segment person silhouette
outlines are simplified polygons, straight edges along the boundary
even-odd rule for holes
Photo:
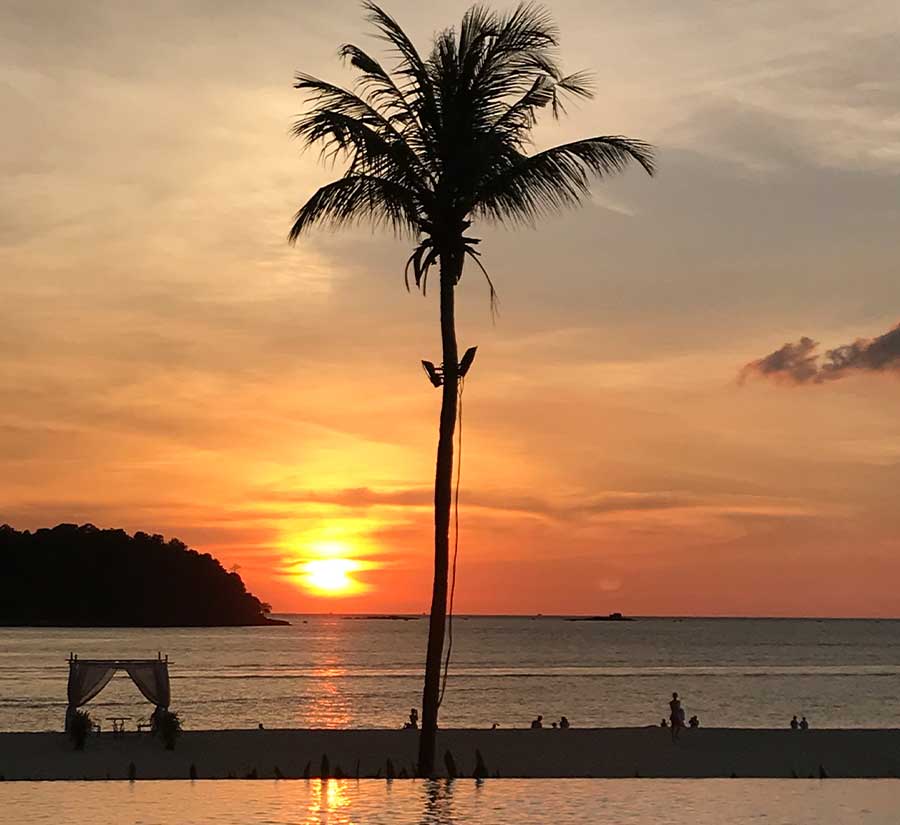
[[[796,715],[793,715],[790,723],[790,727],[793,731],[799,729],[800,724]]]
[[[800,722],[800,729],[803,730],[808,730],[809,726],[808,719],[804,716],[803,716]]]
[[[700,724],[699,719],[697,715],[693,715],[689,720],[688,725],[692,728],[698,728]]]
[[[418,729],[418,712],[416,708],[410,708],[409,719],[404,725],[404,729]]]
[[[684,720],[685,716],[683,708],[677,692],[673,692],[671,701],[669,702],[670,710],[670,717],[672,736],[672,742],[676,741],[679,737],[680,731],[684,724]]]
[[[543,716],[539,715],[531,722],[530,729],[538,729],[543,728],[543,722],[542,724]]]
[[[568,718],[565,716],[561,716],[559,723],[559,729],[569,729],[570,725]]]

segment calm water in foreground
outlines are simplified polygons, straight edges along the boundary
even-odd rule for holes
[[[15,822],[19,825],[67,822],[97,825],[175,825],[206,822],[221,825],[328,823],[334,825],[494,825],[517,823],[564,825],[591,822],[642,825],[663,822],[672,825],[743,825],[763,821],[774,825],[832,825],[857,822],[863,825],[896,825],[900,802],[900,780],[490,780],[479,787],[473,781],[443,782],[396,782],[391,785],[375,780],[331,782],[314,781],[127,782],[7,783],[0,785],[0,811],[16,811]]]
[[[571,622],[558,618],[475,618],[457,619],[453,663],[441,720],[446,727],[523,727],[539,712],[549,719],[566,714],[575,726],[634,726],[659,722],[672,689],[682,693],[688,715],[696,713],[707,726],[785,727],[792,713],[807,715],[814,727],[900,727],[900,621],[653,619],[624,623]],[[0,629],[0,730],[60,730],[64,716],[68,653],[105,658],[155,656],[160,650],[170,656],[173,705],[189,728],[286,727],[399,727],[411,707],[419,704],[427,622],[423,617],[407,621],[291,616],[291,627],[220,629]],[[150,709],[126,676],[120,674],[87,708],[102,722],[112,716],[130,717],[129,728]]]

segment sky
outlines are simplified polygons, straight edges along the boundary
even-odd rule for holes
[[[660,171],[652,180],[638,170],[598,184],[585,207],[547,219],[534,229],[474,226],[500,298],[500,316],[492,323],[486,285],[477,270],[466,270],[457,293],[460,346],[479,346],[465,392],[457,612],[694,615],[900,616],[900,332],[900,51],[896,2],[561,0],[550,5],[561,30],[564,66],[594,71],[598,95],[536,131],[536,147],[593,134],[623,134],[655,143]],[[174,536],[238,569],[250,589],[280,611],[420,612],[428,609],[431,586],[431,491],[440,399],[421,372],[420,359],[440,360],[437,301],[403,289],[409,242],[364,229],[314,232],[293,248],[285,241],[294,210],[335,174],[289,137],[290,124],[305,104],[291,84],[295,70],[350,84],[336,50],[347,41],[378,51],[355,1],[155,2],[0,0],[0,520],[23,530],[72,521]],[[385,2],[423,50],[433,32],[458,21],[467,3]]]

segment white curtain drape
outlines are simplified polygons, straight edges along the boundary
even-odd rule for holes
[[[115,673],[116,668],[108,665],[92,664],[85,664],[76,661],[70,669],[67,693],[69,705],[78,708],[94,698],[109,682]]]
[[[107,685],[114,675],[116,668],[107,664],[95,663],[83,663],[76,660],[70,663],[69,677],[67,691],[68,705],[66,715],[66,729],[68,730],[70,717],[75,710],[91,700]]]
[[[127,665],[125,669],[144,697],[158,707],[168,708],[170,701],[170,689],[167,663],[162,660],[153,662]]]

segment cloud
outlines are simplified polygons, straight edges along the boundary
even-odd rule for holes
[[[777,350],[762,358],[749,363],[742,368],[739,379],[742,383],[749,378],[756,377],[771,378],[779,382],[791,384],[821,383],[846,377],[857,372],[900,372],[900,323],[887,332],[872,339],[861,339],[826,351],[822,361],[818,352],[818,343],[807,336],[794,343],[787,343]]]
[[[797,343],[787,343],[777,350],[762,358],[745,365],[739,377],[742,382],[753,375],[757,375],[791,383],[804,383],[814,378],[818,373],[817,352],[818,343],[807,337],[803,337]]]
[[[840,377],[849,370],[867,370],[871,371],[900,370],[900,323],[889,331],[873,339],[859,339],[853,343],[830,350],[826,353],[826,362],[822,367],[821,373],[825,378]]]
[[[688,493],[623,491],[611,491],[581,496],[575,495],[563,496],[558,499],[513,495],[491,490],[463,490],[461,506],[500,514],[527,515],[568,524],[595,522],[606,517],[625,516],[648,517],[655,513],[664,515],[673,511],[692,511],[714,516],[737,517],[756,515],[770,515],[776,517],[790,517],[808,514],[802,506],[754,496],[702,496]],[[372,508],[405,508],[430,511],[433,505],[433,490],[429,487],[415,487],[380,490],[364,487],[324,490],[262,490],[257,498],[266,503],[305,505],[329,505],[352,509],[366,510]]]
[[[267,491],[261,496],[264,500],[278,502],[304,504],[328,504],[338,506],[356,508],[364,508],[376,506],[417,507],[429,506],[433,501],[433,491],[429,488],[411,488],[392,490],[376,490],[366,487],[356,487],[331,490]]]
[[[565,519],[582,516],[589,517],[606,514],[640,512],[701,506],[692,498],[664,493],[616,492],[554,502],[537,497],[511,495],[495,491],[473,490],[463,492],[463,505],[488,510]],[[305,504],[326,504],[348,508],[393,507],[430,509],[433,505],[433,490],[429,487],[416,487],[388,490],[378,490],[366,487],[328,490],[263,491],[261,499],[270,502]]]

